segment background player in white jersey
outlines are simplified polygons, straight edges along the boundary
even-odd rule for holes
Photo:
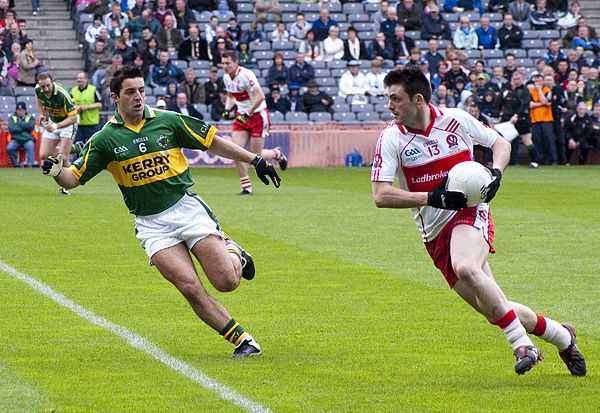
[[[493,252],[493,223],[487,202],[467,209],[464,194],[445,190],[448,171],[456,164],[473,158],[473,143],[492,148],[493,155],[493,173],[496,178],[490,185],[486,202],[491,201],[499,187],[501,178],[510,156],[510,144],[499,136],[494,130],[486,127],[466,112],[456,109],[439,109],[430,104],[431,90],[430,85],[419,68],[390,71],[384,80],[389,100],[388,107],[395,118],[381,134],[376,148],[372,172],[372,189],[376,205],[381,208],[413,208],[415,221],[422,234],[427,249],[434,262],[456,293],[491,322],[501,327],[516,356],[515,371],[522,375],[542,359],[541,353],[526,333],[531,333],[555,345],[572,375],[581,376],[586,375],[586,364],[576,345],[574,328],[537,314],[524,305],[508,300],[496,282],[487,261],[488,253]],[[396,178],[400,187],[392,186]]]
[[[259,154],[266,160],[276,159],[282,171],[287,168],[287,160],[281,148],[277,147],[273,149],[264,149],[264,142],[269,132],[270,120],[263,92],[254,73],[250,70],[239,66],[236,51],[225,51],[222,57],[223,68],[225,73],[224,82],[228,94],[225,105],[225,111],[222,117],[229,120],[231,110],[237,103],[237,112],[233,126],[232,141],[245,149],[250,140],[250,151]],[[234,161],[238,172],[242,189],[240,195],[252,195],[252,184],[248,174],[248,164],[238,161]]]

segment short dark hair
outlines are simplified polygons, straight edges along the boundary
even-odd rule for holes
[[[419,67],[404,67],[406,68],[391,71],[384,77],[384,84],[387,88],[393,85],[402,85],[405,91],[410,98],[412,98],[417,94],[421,94],[426,102],[430,102],[432,92],[430,83]]]
[[[123,81],[127,79],[138,78],[143,78],[143,75],[140,69],[134,66],[125,66],[115,72],[110,82],[110,91],[118,95],[121,89]]]
[[[224,58],[229,58],[234,62],[238,62],[238,56],[236,51],[232,50],[228,50],[224,51],[221,57]]]

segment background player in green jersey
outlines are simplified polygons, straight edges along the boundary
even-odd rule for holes
[[[35,88],[35,91],[37,99],[38,111],[41,115],[40,120],[44,130],[41,138],[40,151],[40,157],[42,160],[46,159],[50,156],[56,157],[59,153],[63,155],[65,166],[69,166],[69,155],[77,129],[77,110],[70,96],[69,92],[60,85],[54,82],[50,74],[45,72],[38,75],[38,83]],[[61,194],[70,195],[69,189],[61,188]]]
[[[199,318],[236,346],[233,357],[245,357],[262,353],[260,346],[228,313],[218,301],[208,294],[200,281],[190,254],[195,256],[211,284],[221,292],[233,291],[240,284],[240,278],[254,279],[255,269],[252,257],[222,232],[216,219],[209,207],[195,194],[189,190],[193,183],[186,158],[180,149],[184,147],[210,151],[220,156],[253,164],[259,178],[268,185],[270,179],[277,188],[280,180],[273,166],[260,157],[216,135],[216,127],[195,118],[168,111],[153,110],[145,105],[144,79],[138,68],[126,67],[114,73],[110,84],[111,96],[117,108],[112,119],[86,143],[79,159],[69,168],[62,166],[64,158],[61,154],[43,161],[43,173],[53,177],[60,186],[69,189],[85,183],[104,169],[108,169],[119,186],[130,212],[136,215],[135,222],[136,235],[153,263],[164,277],[176,287],[188,301]]]

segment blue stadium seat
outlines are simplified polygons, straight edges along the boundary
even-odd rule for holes
[[[383,103],[387,105],[388,101],[388,99],[385,95],[381,95],[379,96],[370,96],[369,98],[369,102],[376,105],[379,104]]]
[[[329,69],[315,69],[315,77],[318,78],[331,77],[331,73]]]
[[[522,65],[528,68],[531,68],[535,66],[535,64],[533,60],[529,58],[517,58],[516,60],[516,64],[518,65]]]
[[[4,111],[6,112],[0,111],[0,121],[5,121],[5,122],[9,120],[9,118],[13,115],[14,111],[14,110],[10,111]]]
[[[333,3],[331,2],[326,2],[328,3],[323,2],[321,7],[325,7],[329,9],[330,13],[341,13],[342,11],[342,5],[338,2]]]
[[[531,28],[529,22],[530,21],[513,21],[513,24],[517,26],[523,30],[528,30]]]
[[[293,43],[288,41],[289,42],[272,42],[271,45],[273,51],[291,50],[295,50],[294,44]]]
[[[243,30],[244,30],[244,24],[250,23],[254,22],[256,18],[255,18],[254,14],[250,13],[238,13],[237,19],[238,21],[242,26]]]
[[[500,66],[504,67],[505,63],[505,59],[503,58],[492,58],[486,60],[486,66],[489,67]]]
[[[473,58],[477,59],[481,58],[481,54],[480,50],[476,49],[467,49],[469,50],[464,50],[469,57],[469,58]]]
[[[15,104],[11,104],[3,102],[0,102],[0,112],[14,112],[15,110]]]
[[[318,12],[307,12],[309,13],[305,13],[305,20],[310,23],[312,24],[315,21],[320,18],[320,17]]]
[[[469,11],[461,13],[460,14],[459,16],[465,16],[469,17],[469,18],[472,23],[474,22],[478,22],[480,18],[480,16],[479,11],[475,10],[471,11]]]
[[[441,14],[444,19],[450,23],[453,22],[458,22],[459,20],[459,14],[455,13],[447,13],[443,12]]]
[[[387,122],[391,121],[393,118],[392,114],[388,111],[386,112],[384,112],[380,113],[380,119]]]
[[[258,65],[258,68],[261,69],[269,69],[272,65],[272,61],[268,60],[259,60],[257,61]]]
[[[154,106],[155,106],[157,99],[157,97],[152,95],[148,95],[147,97],[146,95],[146,104],[153,107]]]
[[[79,15],[79,24],[92,23],[93,23],[94,19],[94,14],[92,13],[83,13]]]
[[[439,50],[443,50],[447,49],[448,46],[451,45],[451,41],[442,39],[438,41],[438,48]]]
[[[380,123],[380,117],[378,113],[377,112],[369,111],[363,111],[365,112],[361,112],[357,113],[357,120],[361,121],[362,122],[367,122]]]
[[[289,24],[289,28],[288,26],[287,28],[289,31],[292,23],[293,24],[295,22],[296,18],[296,13],[294,12],[285,12],[283,13],[282,14],[281,21],[287,24]]]
[[[502,22],[503,18],[503,15],[500,13],[488,13],[485,15],[489,18],[490,22]]]
[[[364,8],[365,12],[371,14],[376,12],[379,11],[380,7],[381,6],[377,3],[366,3],[365,5],[364,3]]]
[[[172,60],[171,63],[176,67],[182,70],[184,70],[188,68],[188,62],[184,60]]]
[[[336,79],[329,77],[327,78],[322,78],[318,80],[318,82],[321,86],[325,87],[330,86],[338,86],[338,82]]]
[[[355,14],[364,13],[364,9],[363,4],[359,3],[345,3],[343,6],[343,12],[347,14]]]
[[[334,61],[327,62],[327,66],[329,69],[346,68],[347,62],[342,60],[332,60]]]
[[[336,84],[336,86],[328,86],[321,88],[322,91],[326,93],[333,98],[337,97],[337,96],[339,92],[339,88]],[[335,103],[335,98],[334,101]]]
[[[16,102],[16,98],[13,96],[0,96],[0,104],[5,104],[12,105],[12,110],[16,109],[15,108]]]
[[[394,60],[386,59],[382,62],[382,67],[385,69],[390,69],[394,68],[395,64]]]
[[[269,112],[269,115],[271,123],[282,123],[285,121],[285,117],[283,113],[276,111],[274,112]]]
[[[250,3],[239,3],[237,7],[238,13],[253,13],[253,5]]]
[[[14,92],[15,96],[35,96],[35,91],[33,87],[23,86],[18,86],[14,87]]]
[[[35,104],[37,99],[36,96],[26,95],[20,95],[16,97],[16,102],[34,103]],[[13,104],[12,110],[16,109],[15,108]]]
[[[523,30],[523,39],[537,39],[539,38],[538,33],[537,31],[533,30]]]
[[[356,26],[356,23],[365,22],[370,22],[370,16],[364,13],[353,13],[355,14],[351,14],[347,15],[347,18],[348,22],[353,22]]]
[[[484,59],[497,58],[503,57],[503,51],[499,49],[486,49],[482,50],[482,56]]]
[[[27,112],[30,114],[37,115],[38,113],[38,108],[36,103],[27,103]]]
[[[189,62],[189,67],[193,69],[210,69],[210,68],[212,64],[210,61],[200,60],[197,60]]]
[[[528,52],[528,57],[534,59],[538,59],[542,57],[546,52],[544,49],[530,49],[526,52]]]
[[[342,101],[339,103],[337,102],[332,105],[332,107],[335,113],[342,112],[351,112],[350,105]]]
[[[379,113],[389,113],[389,110],[386,103],[378,103],[376,104],[375,105],[375,111]]]
[[[313,66],[314,69],[322,69],[327,67],[326,64],[326,62],[322,61],[317,61],[313,62],[308,63]]]
[[[280,50],[279,53],[281,53],[284,59],[284,60],[288,60],[292,61],[295,60],[296,52],[295,50]]]
[[[560,32],[557,30],[542,30],[538,31],[538,37],[541,39],[560,39],[561,37]]]
[[[505,50],[505,55],[511,53],[517,58],[523,58],[527,56],[527,54],[525,50],[521,49],[509,49]]]
[[[524,49],[538,49],[542,50],[545,49],[545,45],[543,40],[539,39],[530,39],[526,40],[523,40],[522,45]],[[517,56],[520,57],[525,57],[523,56]]]
[[[253,52],[264,50],[272,50],[270,42],[266,41],[265,42],[261,42],[257,44],[256,43],[252,43],[250,46],[250,50]]]
[[[332,120],[332,114],[327,112],[314,112],[309,114],[309,121],[318,122],[328,122]]]
[[[298,9],[298,5],[294,3],[282,3],[280,4],[282,13],[297,13]]]
[[[306,123],[308,120],[308,116],[306,113],[302,112],[289,112],[285,115],[285,119],[287,122],[296,123]]]
[[[449,22],[449,27],[451,32],[454,33],[460,25],[460,23],[458,22]]]
[[[320,6],[316,3],[305,3],[299,5],[299,11],[305,13],[305,14],[311,12],[318,13],[320,8]]]
[[[337,122],[355,122],[356,120],[356,114],[352,112],[339,112],[335,111],[333,115],[333,120]]]
[[[167,91],[165,86],[157,86],[152,89],[152,95],[157,96],[161,96],[165,95]]]
[[[372,32],[372,24],[368,22],[362,22],[354,23],[353,25],[357,31],[359,35],[359,37],[363,38],[363,34],[367,32]]]
[[[345,68],[339,68],[331,69],[331,77],[338,79],[347,71],[347,68],[343,67]]]
[[[273,51],[269,50],[261,50],[253,53],[255,58],[258,60],[272,60],[274,53]]]
[[[272,31],[273,32],[277,28],[277,24],[273,22],[266,22],[268,23],[264,23],[262,29],[265,34],[266,34],[269,39]]]
[[[421,32],[419,31],[408,31],[404,34],[406,34],[406,36],[416,41],[421,39]]]
[[[364,32],[364,31],[360,33],[360,39],[366,42],[366,46],[368,47],[369,42],[376,39],[376,32],[370,31],[368,31]]]
[[[209,75],[209,69],[194,69],[194,75],[198,78],[203,79],[207,79]]]

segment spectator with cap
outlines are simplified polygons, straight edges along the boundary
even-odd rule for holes
[[[324,112],[333,113],[333,109],[331,107],[333,103],[333,99],[326,93],[322,91],[320,91],[318,85],[315,80],[311,80],[308,84],[307,92],[302,95],[302,99],[304,110],[307,114],[318,112]]]
[[[270,93],[266,97],[266,104],[269,112],[279,112],[285,114],[290,111],[291,107],[291,102],[286,96],[282,96],[281,90],[278,85],[272,85],[270,88]]]
[[[425,40],[434,39],[439,39],[450,40],[452,35],[451,34],[449,23],[440,15],[440,8],[434,4],[430,7],[429,13],[423,15],[423,19],[421,31],[421,38]]]
[[[295,82],[291,82],[288,86],[288,99],[290,102],[290,112],[303,112],[304,110],[302,95],[300,95],[300,85]]]
[[[302,86],[306,86],[310,80],[314,79],[315,73],[313,66],[310,64],[305,62],[305,57],[304,53],[298,52],[295,58],[295,63],[290,67],[289,72],[289,79],[290,83],[294,82]]]
[[[341,76],[339,83],[339,96],[345,98],[351,95],[353,103],[366,103],[367,100],[365,96],[368,90],[368,87],[365,75],[360,70],[360,61],[352,60],[347,63],[348,70]]]
[[[28,167],[35,167],[39,166],[35,160],[35,140],[32,134],[35,127],[35,119],[32,115],[28,115],[25,102],[18,102],[16,106],[16,112],[9,118],[8,125],[8,129],[11,135],[11,139],[6,148],[8,154],[14,168],[20,167],[18,151],[23,148],[26,152],[26,160],[23,166]]]

